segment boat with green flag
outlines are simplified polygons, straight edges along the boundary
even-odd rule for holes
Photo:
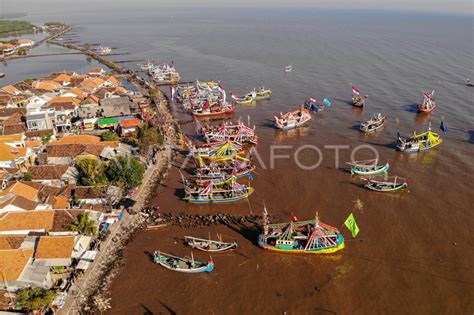
[[[270,224],[268,211],[264,207],[263,215],[264,223],[263,228],[263,232],[258,239],[258,245],[264,249],[277,252],[285,253],[308,254],[328,254],[333,253],[344,248],[344,237],[336,228],[321,222],[317,212],[314,219],[305,221],[298,221],[294,215],[292,222],[286,223]]]

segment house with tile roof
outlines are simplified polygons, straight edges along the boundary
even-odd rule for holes
[[[56,82],[60,83],[63,86],[69,86],[71,82],[71,76],[65,73],[62,73],[53,78],[53,81]]]
[[[64,86],[60,83],[56,82],[52,80],[39,80],[37,81],[33,81],[32,84],[31,84],[33,88],[40,90],[52,92],[61,90],[63,87]]]
[[[0,234],[7,235],[13,234],[18,235],[26,235],[32,232],[47,232],[52,230],[55,216],[55,211],[51,210],[35,210],[33,211],[27,211],[7,212],[0,215]]]
[[[78,173],[74,166],[64,165],[37,165],[28,167],[28,172],[31,177],[31,181],[40,183],[46,185],[60,187],[67,183],[71,184],[76,182],[77,177]]]
[[[94,67],[88,71],[88,75],[93,76],[102,76],[106,74],[106,72],[103,68],[99,67]]]
[[[19,39],[17,40],[17,44],[19,47],[23,47],[28,48],[34,46],[35,42],[33,40],[27,39]]]
[[[76,236],[40,236],[34,255],[35,263],[50,267],[61,266],[70,266],[71,264],[74,245]]]
[[[6,93],[10,95],[14,95],[14,96],[23,94],[22,91],[18,90],[17,88],[12,85],[8,85],[1,88],[0,89],[1,90]]]
[[[0,143],[3,143],[8,145],[14,148],[19,148],[26,147],[25,142],[25,138],[26,138],[23,133],[19,134],[5,135],[0,135]]]
[[[0,143],[0,168],[16,168],[21,170],[25,170],[32,164],[34,157],[33,151],[29,148],[25,147],[17,148],[4,143]]]
[[[18,248],[20,249],[6,249],[0,250],[0,272],[1,272],[3,281],[0,282],[0,288],[4,289],[15,290],[27,285],[22,283],[21,278],[27,268],[28,264],[31,263],[34,251],[30,248],[26,249]]]
[[[40,203],[28,199],[21,196],[11,194],[7,194],[0,202],[0,214],[8,212],[20,211],[37,210],[43,208],[51,208],[44,205],[40,205]]]

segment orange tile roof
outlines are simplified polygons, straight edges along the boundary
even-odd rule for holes
[[[26,146],[33,149],[36,148],[37,148],[41,147],[42,143],[42,141],[36,140],[26,140],[25,143]]]
[[[64,74],[61,74],[54,78],[53,81],[58,82],[70,82],[71,80],[71,76],[68,75],[63,73]]]
[[[68,97],[60,96],[59,97],[55,97],[51,99],[48,103],[48,105],[54,104],[57,103],[72,103],[78,105],[80,104],[80,100],[76,98],[72,97]]]
[[[61,196],[57,196],[53,198],[53,205],[52,203],[53,209],[65,209],[69,208],[69,200],[67,197]]]
[[[2,44],[2,46],[0,46],[4,49],[10,49],[15,47],[16,46],[11,44],[5,43],[7,44]]]
[[[9,86],[6,86],[0,89],[8,93],[9,94],[14,95],[22,92],[13,86],[11,85],[7,85]]]
[[[51,210],[34,210],[32,211],[22,211],[8,212],[0,216],[0,232],[9,231],[36,230],[44,230],[49,231],[53,228],[54,218],[55,212]]]
[[[1,203],[0,204],[0,209],[4,209],[8,206],[10,205],[23,210],[34,210],[39,204],[39,202],[33,201],[17,195],[9,195],[5,197],[7,198],[3,198]]]
[[[42,236],[39,240],[35,255],[35,259],[53,259],[70,258],[74,247],[75,236]]]
[[[23,135],[21,134],[12,134],[10,135],[0,135],[0,143],[10,142],[14,142],[21,141],[23,137]]]
[[[49,91],[53,91],[62,88],[62,86],[60,83],[53,81],[49,80],[46,80],[42,81],[35,81],[32,83],[32,87],[38,89]]]
[[[30,186],[18,181],[16,181],[8,186],[6,189],[1,192],[0,191],[0,196],[4,196],[9,193],[25,198],[31,201],[37,201],[37,195],[39,191],[36,189]]]
[[[114,85],[116,85],[116,86],[120,84],[120,83],[114,76],[110,76],[104,79],[107,81],[108,81]]]
[[[26,157],[27,152],[27,148],[14,148],[6,144],[2,143],[0,143],[0,161],[13,161],[17,159],[19,157]]]
[[[18,38],[17,43],[34,43],[34,42],[33,40],[25,39],[19,39]]]
[[[131,118],[133,119],[126,119],[122,121],[121,122],[121,126],[124,128],[129,128],[138,126],[140,121],[136,118]]]
[[[65,94],[71,93],[77,96],[77,98],[84,99],[87,95],[87,93],[83,90],[79,88],[74,88],[70,90],[69,90],[64,93]]]
[[[0,235],[0,250],[11,249],[16,249],[20,248],[21,244],[24,240],[26,236],[10,235]]]
[[[52,143],[53,144],[77,144],[75,143],[84,144],[96,144],[100,142],[101,141],[100,137],[91,135],[75,135],[71,136],[67,136],[61,139]]]
[[[97,88],[102,85],[105,81],[103,79],[95,77],[94,77],[86,79],[81,83],[84,85],[88,85],[92,87]]]
[[[95,73],[104,72],[105,70],[103,68],[99,67],[95,67],[93,68],[92,68],[87,72],[91,73]]]
[[[1,276],[2,280],[10,281],[17,280],[21,275],[33,253],[33,249],[11,249],[9,250],[0,250],[0,270],[2,271]]]

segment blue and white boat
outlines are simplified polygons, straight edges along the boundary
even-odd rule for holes
[[[214,269],[214,264],[211,257],[207,263],[194,260],[193,254],[191,252],[191,258],[184,257],[184,258],[174,256],[169,254],[162,253],[159,251],[154,252],[154,262],[170,270],[186,273],[195,273],[210,272]]]

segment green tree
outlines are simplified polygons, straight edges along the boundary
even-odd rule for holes
[[[140,151],[145,152],[148,148],[149,146],[156,145],[162,145],[164,141],[164,136],[154,127],[149,125],[145,125],[142,127],[138,127],[137,134],[137,138],[138,144]]]
[[[79,172],[79,181],[82,185],[87,186],[99,186],[107,184],[107,179],[105,175],[106,165],[98,159],[92,158],[83,158],[78,161],[75,166]]]
[[[119,139],[119,137],[114,133],[110,131],[106,131],[100,135],[102,141],[115,141]]]
[[[88,214],[90,213],[86,212],[83,214],[79,215],[74,223],[70,225],[70,229],[73,231],[80,232],[80,233],[88,236],[95,235],[97,231],[97,226],[95,221],[90,219]]]
[[[23,180],[27,181],[31,181],[32,179],[32,175],[31,173],[27,171],[27,173],[26,171],[23,175]]]
[[[51,139],[52,135],[50,134],[43,136],[41,138],[43,144],[44,144],[48,143]]]
[[[116,184],[127,189],[139,186],[142,182],[145,170],[144,165],[135,157],[117,157],[109,166],[107,170],[107,175],[110,180],[111,181]]]
[[[25,289],[20,289],[17,293],[16,301],[19,306],[23,309],[29,311],[34,311],[38,310],[43,311],[50,307],[56,295],[56,291],[48,290],[41,288],[23,288]]]
[[[19,48],[17,51],[17,54],[20,56],[26,56],[27,52],[27,49],[25,47],[21,47],[23,48]]]

